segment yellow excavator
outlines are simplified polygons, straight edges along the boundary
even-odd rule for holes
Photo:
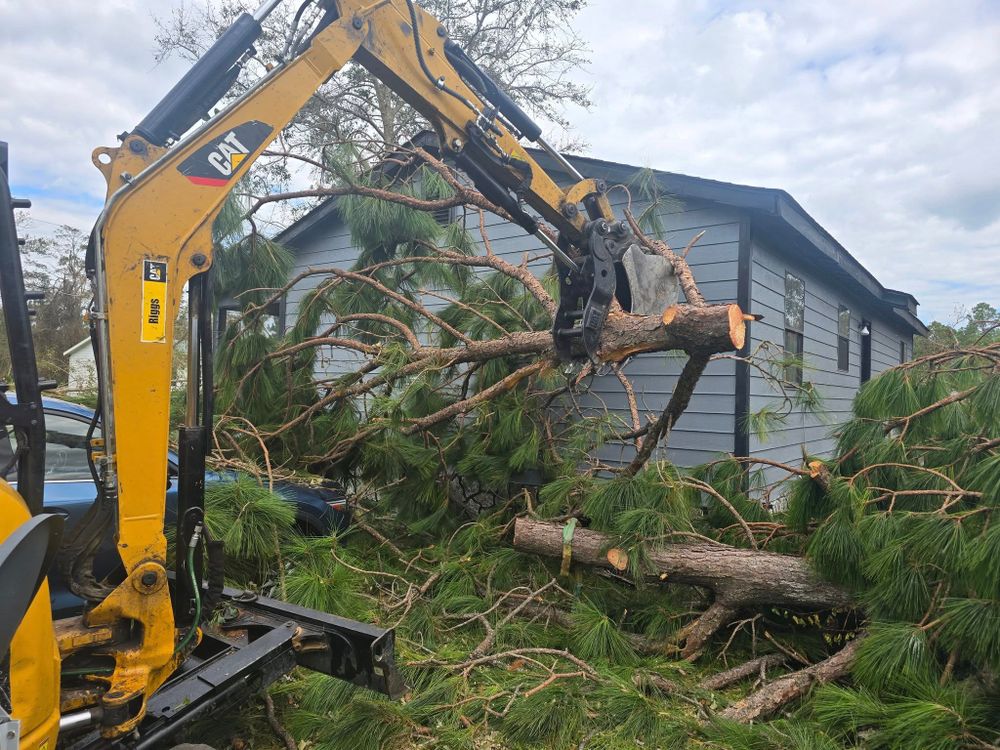
[[[99,402],[87,447],[98,498],[83,519],[63,534],[62,517],[43,511],[45,425],[32,339],[12,210],[22,204],[9,196],[6,149],[0,162],[0,290],[11,353],[16,404],[0,394],[0,418],[17,436],[17,490],[0,480],[0,655],[0,750],[164,746],[189,721],[234,704],[299,664],[395,697],[405,689],[394,661],[393,632],[224,587],[219,544],[208,538],[203,521],[205,460],[212,421],[212,334],[206,282],[213,261],[212,226],[229,191],[317,89],[349,61],[361,64],[423,115],[438,133],[442,154],[511,219],[552,251],[560,281],[560,298],[552,336],[564,358],[596,357],[600,334],[615,293],[620,260],[634,240],[625,224],[614,218],[603,182],[585,178],[543,138],[540,127],[452,40],[444,26],[410,0],[305,0],[295,19],[313,18],[312,27],[290,30],[286,58],[215,116],[207,116],[232,87],[262,34],[262,23],[282,0],[269,0],[255,12],[243,14],[135,128],[119,136],[120,146],[96,148],[91,159],[107,180],[107,200],[91,236],[87,265],[94,292],[89,318],[97,365]],[[185,286],[189,293],[187,414],[180,435],[175,571],[168,571],[164,491],[168,478],[168,425],[174,328]],[[85,606],[78,616],[54,622],[45,577],[54,559]],[[92,564],[95,553],[110,538],[122,563],[120,573],[98,580]],[[548,153],[570,184],[562,187],[529,155],[524,140]],[[208,618],[221,604],[222,618]]]

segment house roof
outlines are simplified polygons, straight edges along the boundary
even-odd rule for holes
[[[63,352],[63,356],[69,356],[79,351],[85,347],[91,345],[91,339],[87,337],[71,347],[67,350]]]
[[[815,261],[820,270],[847,284],[889,310],[916,333],[927,336],[928,329],[917,317],[917,300],[909,293],[887,288],[784,190],[743,185],[652,169],[664,193],[683,198],[703,200],[744,210],[750,213],[758,227],[770,233],[785,250]],[[641,168],[635,166],[588,157],[568,156],[568,160],[585,176],[605,179],[610,183],[629,182]],[[276,239],[283,244],[293,244],[296,239],[321,223],[336,210],[336,198],[329,198],[280,233]],[[528,152],[550,174],[562,173],[560,166],[544,151],[528,148]],[[414,138],[414,142],[424,147],[437,145],[436,136],[428,130]]]

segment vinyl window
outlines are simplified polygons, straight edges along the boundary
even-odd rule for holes
[[[848,308],[841,306],[838,313],[838,339],[837,343],[838,347],[837,357],[838,361],[838,369],[845,372],[849,370],[850,350],[850,328],[851,314]]]
[[[784,349],[786,354],[794,356],[800,360],[803,353],[804,333],[805,295],[804,282],[792,274],[786,272],[785,278],[784,325]],[[801,362],[785,366],[785,379],[790,383],[801,384],[803,380]]]

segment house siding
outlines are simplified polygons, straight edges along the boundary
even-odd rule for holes
[[[806,266],[801,259],[778,251],[764,238],[754,237],[752,242],[751,285],[752,312],[765,317],[751,325],[751,351],[765,345],[782,350],[784,338],[784,285],[786,271],[803,280],[805,285],[805,313],[803,335],[803,381],[813,383],[822,401],[820,413],[814,414],[800,408],[793,409],[784,422],[763,436],[749,435],[750,455],[794,464],[800,462],[804,449],[810,456],[829,457],[835,449],[837,428],[851,418],[853,400],[861,384],[861,323],[863,319],[872,322],[872,377],[899,363],[899,342],[904,341],[908,352],[912,352],[912,335],[891,311],[879,309],[847,290],[845,285]],[[751,367],[749,390],[749,412],[756,412],[767,406],[783,409],[781,395],[762,373]],[[849,347],[849,365],[846,371],[838,370],[838,314],[841,304],[850,310]],[[764,474],[769,483],[783,478],[781,470],[767,468]]]
[[[352,243],[349,229],[342,220],[337,217],[323,223],[294,242],[294,262],[289,278],[294,278],[308,270],[333,267],[347,269],[354,265],[357,258],[357,250]],[[354,352],[329,346],[321,346],[316,349],[315,373],[318,380],[335,379],[352,371],[362,364],[363,356]],[[328,276],[324,274],[314,274],[301,280],[288,292],[283,313],[283,328],[292,327],[307,296]],[[333,318],[325,315],[320,324],[320,328],[333,323]]]

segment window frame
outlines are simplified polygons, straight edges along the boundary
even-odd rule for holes
[[[448,207],[436,209],[430,212],[431,216],[439,226],[444,227],[450,226],[452,224],[456,222],[456,215],[455,206],[448,206]]]

